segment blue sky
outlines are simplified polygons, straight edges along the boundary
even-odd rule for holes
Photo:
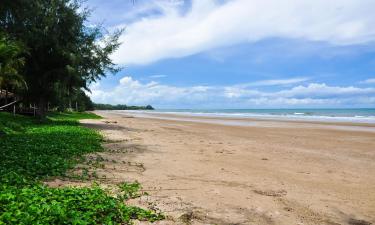
[[[137,105],[151,104],[159,108],[256,108],[375,107],[375,16],[372,10],[375,6],[375,2],[371,0],[332,0],[328,2],[321,0],[291,0],[287,1],[271,0],[195,0],[191,1],[171,0],[138,0],[134,2],[123,0],[88,0],[86,5],[94,10],[90,19],[89,24],[101,24],[110,31],[121,28],[125,30],[120,39],[123,43],[112,59],[125,69],[114,75],[110,75],[91,86],[92,91],[91,96],[94,102]]]

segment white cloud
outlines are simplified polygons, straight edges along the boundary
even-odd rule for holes
[[[320,83],[312,83],[306,86],[298,86],[288,90],[284,90],[277,93],[278,96],[289,97],[308,98],[309,96],[313,96],[316,98],[324,98],[324,99],[340,97],[347,97],[368,96],[375,95],[375,88],[360,88],[351,86],[347,87],[329,86],[323,83],[319,84]]]
[[[370,78],[372,79],[368,79],[360,82],[362,84],[375,84],[375,78]]]
[[[309,78],[303,77],[299,78],[281,79],[267,80],[263,80],[250,83],[243,84],[239,85],[244,88],[244,87],[248,87],[267,86],[274,86],[285,85],[289,85],[303,82],[309,80]]]
[[[208,96],[206,94],[210,93],[209,91],[211,87],[202,86],[186,87],[179,87],[164,85],[153,81],[146,83],[142,83],[137,80],[132,79],[132,77],[126,76],[121,79],[116,87],[110,91],[102,91],[102,90],[93,88],[91,96],[94,102],[103,102],[117,104],[148,104],[152,103],[163,104],[175,104],[179,101],[189,101],[193,102],[202,100],[206,100]]]
[[[115,62],[122,64],[147,64],[161,59],[182,57],[220,47],[228,46],[245,42],[255,42],[267,38],[278,37],[282,38],[303,39],[311,41],[321,41],[336,45],[360,44],[375,41],[375,31],[373,27],[375,23],[375,15],[372,11],[375,7],[375,1],[371,0],[291,0],[287,1],[273,0],[234,0],[223,3],[213,0],[193,0],[191,9],[187,12],[181,13],[180,4],[166,4],[164,0],[158,6],[162,12],[160,16],[144,17],[129,24],[122,24],[118,27],[126,27],[126,32],[120,38],[123,43],[119,50],[113,56]]]
[[[92,86],[92,93],[90,94],[94,102],[102,103],[140,105],[151,104],[157,107],[166,107],[179,108],[183,107],[208,108],[223,108],[272,107],[285,107],[289,106],[300,107],[310,106],[308,107],[335,107],[351,105],[352,106],[369,106],[375,103],[375,88],[362,88],[350,86],[342,87],[336,86],[332,86],[322,83],[312,83],[305,85],[301,85],[277,91],[263,91],[239,85],[229,86],[192,86],[180,87],[167,85],[152,81],[147,83],[143,83],[129,76],[125,76],[120,80],[118,84],[114,89],[107,91],[101,90],[100,85]]]

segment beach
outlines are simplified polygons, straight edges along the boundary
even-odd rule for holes
[[[98,172],[114,183],[122,181],[139,181],[149,195],[130,201],[130,203],[155,209],[159,209],[167,215],[167,219],[156,224],[358,224],[375,224],[375,124],[331,123],[304,121],[291,121],[195,117],[178,115],[169,115],[139,116],[135,113],[103,111],[94,111],[105,119],[100,120],[82,120],[83,125],[100,130],[107,140],[103,146],[108,150],[100,154],[107,159],[106,167]]]

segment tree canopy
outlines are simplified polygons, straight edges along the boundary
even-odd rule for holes
[[[24,79],[19,70],[23,67],[24,63],[24,59],[21,55],[22,51],[22,48],[19,43],[14,42],[9,40],[4,34],[0,34],[0,89],[1,91],[5,90],[5,96],[8,96],[8,91],[17,92],[27,87],[26,83]],[[5,98],[5,103],[7,103],[7,98]]]
[[[71,107],[72,100],[77,100],[79,96],[85,95],[84,90],[89,91],[89,84],[110,73],[118,72],[119,68],[111,61],[110,56],[119,46],[118,40],[121,30],[110,33],[101,27],[88,25],[89,10],[83,7],[81,1],[75,0],[3,0],[0,7],[0,32],[7,35],[9,41],[20,43],[19,47],[11,47],[18,45],[7,44],[8,48],[13,48],[15,56],[22,55],[22,69],[18,68],[21,64],[17,57],[8,65],[17,72],[20,76],[27,86],[22,93],[23,101],[31,103],[36,103],[38,107],[38,115],[43,119],[48,102],[57,107]],[[3,78],[6,74],[1,71]],[[2,59],[1,63],[6,62]]]

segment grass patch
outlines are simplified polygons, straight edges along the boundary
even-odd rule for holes
[[[14,115],[8,113],[0,112],[0,135],[11,134],[18,133],[16,132],[21,132],[25,130],[25,127],[29,126],[33,121],[26,117],[17,115],[16,116],[12,116]]]
[[[49,115],[49,119],[56,121],[60,120],[67,121],[77,121],[83,119],[101,119],[102,117],[93,113],[50,113]]]
[[[15,116],[5,113],[0,113],[0,147],[0,224],[126,224],[130,224],[132,219],[154,221],[164,218],[160,214],[139,208],[125,205],[122,197],[116,197],[109,195],[107,191],[96,185],[90,188],[76,188],[72,187],[58,188],[52,188],[42,184],[41,181],[59,176],[65,176],[67,171],[73,168],[77,163],[82,162],[84,154],[101,151],[102,136],[93,130],[79,126],[78,120],[101,118],[94,114],[84,113],[56,113],[49,115],[47,122],[42,124],[32,118],[21,116]],[[139,183],[134,185],[129,184],[131,188],[122,189],[122,196],[133,197],[138,196]]]

